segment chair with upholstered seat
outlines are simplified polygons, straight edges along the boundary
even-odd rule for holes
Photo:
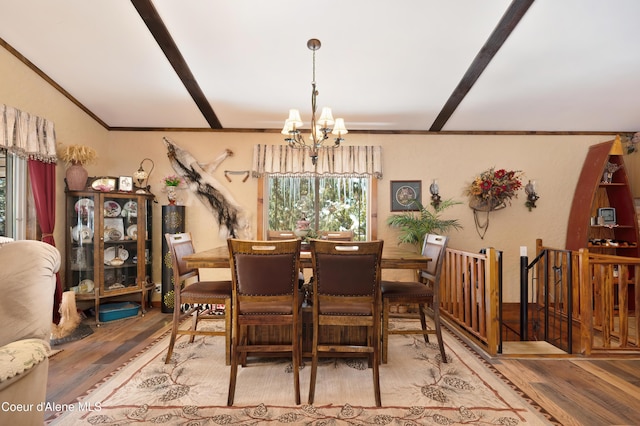
[[[310,405],[314,401],[318,362],[320,356],[331,356],[350,353],[356,356],[366,356],[373,373],[373,381],[376,406],[381,406],[379,375],[380,318],[381,301],[380,290],[380,270],[383,241],[357,242],[337,242],[318,240],[310,240],[313,269],[315,279],[313,285],[313,327],[312,364],[308,402]],[[324,326],[333,326],[366,328],[366,342],[336,342],[320,340],[324,333],[319,329]]]
[[[429,342],[428,335],[432,333],[436,335],[443,362],[447,362],[441,331],[439,308],[440,304],[439,290],[441,273],[448,241],[448,237],[428,233],[425,237],[422,251],[422,255],[430,258],[427,268],[419,272],[419,281],[400,282],[396,281],[382,281],[381,286],[383,305],[382,348],[382,362],[386,364],[388,356],[388,340],[390,334],[400,334],[404,335],[415,334],[423,334],[425,342]],[[401,303],[417,304],[421,323],[421,329],[389,329],[390,305]],[[433,330],[427,326],[425,312],[430,306],[434,325]]]
[[[227,405],[233,405],[235,394],[238,364],[245,366],[248,354],[291,354],[296,405],[300,403],[299,367],[301,361],[300,305],[298,293],[298,279],[300,248],[301,240],[259,241],[228,239],[233,287],[233,332],[232,357],[228,398]],[[291,337],[288,342],[280,343],[257,341],[251,341],[248,328],[257,326],[281,326],[289,329]]]
[[[192,344],[196,335],[211,336],[225,336],[225,361],[228,366],[231,360],[231,353],[232,307],[231,303],[232,289],[231,281],[227,280],[219,281],[200,281],[198,268],[187,268],[183,257],[195,252],[193,242],[190,233],[167,234],[165,238],[171,254],[174,290],[174,303],[172,331],[165,363],[169,363],[172,355],[177,335],[189,335]],[[198,329],[200,320],[225,320],[225,330],[206,330]],[[180,324],[185,317],[192,316],[192,326],[188,329],[181,329]],[[224,305],[224,315],[215,314],[216,305]],[[188,305],[186,312],[182,312],[182,305]]]

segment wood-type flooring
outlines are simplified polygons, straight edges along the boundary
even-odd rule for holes
[[[575,358],[535,358],[531,357],[515,358],[498,357],[491,360],[492,364],[531,398],[553,415],[561,424],[569,426],[576,425],[594,426],[611,425],[640,425],[640,359],[617,358],[597,359]],[[159,308],[152,308],[145,316],[106,323],[96,329],[91,320],[86,321],[94,327],[94,334],[80,340],[53,347],[62,351],[51,357],[47,389],[47,401],[56,404],[73,403],[76,399],[158,338],[167,330],[171,320],[171,315],[161,313]]]

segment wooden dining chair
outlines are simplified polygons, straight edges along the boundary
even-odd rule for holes
[[[247,354],[254,353],[260,354],[291,353],[296,404],[300,405],[299,366],[301,362],[301,351],[300,305],[298,293],[298,279],[300,248],[301,240],[259,241],[229,239],[228,243],[232,276],[233,304],[233,331],[232,354],[228,401],[229,406],[233,405],[237,376],[238,364],[246,365]],[[291,336],[290,341],[277,344],[273,343],[251,342],[249,338],[249,326],[280,326],[289,328]]]
[[[232,284],[230,280],[220,281],[200,281],[198,268],[187,268],[183,257],[195,252],[190,232],[173,234],[166,233],[165,238],[171,255],[174,287],[174,301],[172,330],[165,364],[170,362],[177,335],[190,335],[190,344],[194,341],[195,335],[214,336],[225,336],[225,361],[228,366],[231,360],[232,303]],[[199,320],[225,320],[225,330],[198,330]],[[192,326],[188,329],[180,329],[180,323],[188,316],[192,316]],[[224,304],[224,315],[215,314],[216,306]],[[183,313],[181,308],[183,304],[189,304],[188,309]]]
[[[380,270],[383,241],[355,242],[337,242],[318,240],[310,240],[314,276],[313,289],[313,327],[312,364],[308,402],[310,405],[314,401],[318,362],[319,356],[333,356],[337,353],[343,354],[348,353],[360,356],[366,355],[373,372],[373,381],[376,406],[381,406],[379,375],[380,317],[381,302],[380,287]],[[335,342],[321,341],[322,332],[320,328],[324,326],[366,327],[366,342]]]
[[[442,361],[447,362],[441,331],[439,305],[440,307],[440,279],[447,245],[448,237],[429,233],[425,238],[422,251],[422,255],[430,258],[427,268],[418,272],[420,281],[399,282],[382,280],[381,284],[383,305],[382,348],[382,362],[386,364],[388,356],[388,343],[389,335],[396,334],[408,335],[413,334],[423,334],[425,342],[429,342],[428,334],[436,334]],[[417,304],[421,323],[421,329],[389,329],[390,305],[404,303]],[[430,307],[434,324],[434,329],[428,328],[425,314]]]

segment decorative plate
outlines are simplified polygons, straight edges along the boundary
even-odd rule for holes
[[[72,228],[71,233],[72,239],[76,242],[92,242],[93,236],[93,230],[89,227],[85,225],[78,225]]]
[[[132,200],[131,200],[124,204],[124,205],[121,213],[123,217],[137,217],[137,202]]]
[[[104,211],[105,217],[116,217],[120,215],[121,211],[121,207],[117,202],[112,200],[109,200],[104,202]]]
[[[80,198],[75,204],[75,211],[80,214],[84,215],[88,215],[89,211],[93,209],[94,205],[94,201],[92,199],[88,198]]]
[[[137,239],[137,225],[133,224],[135,225],[130,225],[127,229],[127,236],[131,238],[132,239]]]
[[[104,250],[104,264],[109,264],[116,256],[116,247],[110,247]],[[129,252],[123,248],[122,247],[118,247],[118,257],[124,261],[126,261],[127,260],[129,256]]]
[[[104,178],[99,178],[94,180],[91,185],[92,189],[103,192],[110,192],[115,190],[116,184],[116,179],[114,178],[102,177]]]
[[[90,293],[94,291],[95,285],[93,281],[89,279],[85,279],[80,282],[78,287],[79,293]]]

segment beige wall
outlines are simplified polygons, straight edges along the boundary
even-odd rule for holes
[[[390,213],[390,180],[423,180],[423,200],[430,198],[428,187],[433,178],[438,178],[441,196],[464,202],[446,211],[445,217],[458,218],[465,229],[451,232],[451,247],[471,251],[491,246],[504,251],[504,301],[517,301],[519,292],[519,255],[521,246],[526,246],[532,259],[534,254],[536,238],[541,238],[547,246],[563,248],[569,211],[575,186],[587,150],[590,145],[612,138],[605,136],[547,136],[445,135],[383,135],[349,134],[346,143],[356,145],[382,145],[384,178],[379,181],[378,213],[379,217],[378,236],[388,244],[397,244],[396,232],[386,226],[385,222]],[[0,102],[43,116],[55,122],[58,139],[64,144],[80,143],[92,146],[98,151],[99,162],[87,166],[90,175],[131,175],[146,156],[156,164],[149,182],[159,201],[154,207],[154,282],[160,282],[161,205],[166,203],[166,196],[160,190],[161,177],[172,173],[162,140],[166,136],[188,150],[202,162],[210,161],[227,147],[235,153],[220,166],[215,176],[231,191],[237,201],[252,214],[254,231],[256,227],[257,180],[252,178],[243,183],[237,178],[230,183],[225,180],[223,170],[249,170],[253,144],[281,144],[280,133],[168,132],[108,132],[4,50],[0,48]],[[483,241],[476,232],[472,212],[463,191],[477,174],[492,166],[524,171],[526,179],[536,180],[540,198],[537,208],[530,212],[524,207],[525,197],[523,190],[510,207],[490,214],[490,226]],[[213,216],[190,194],[183,190],[181,202],[187,206],[186,229],[193,233],[198,249],[204,249],[222,245],[225,240],[218,235],[218,228]],[[64,167],[59,167],[58,181],[56,241],[63,251]],[[638,154],[629,158],[634,191],[638,192],[638,158]],[[216,271],[204,274],[211,277],[226,276],[227,272]]]

